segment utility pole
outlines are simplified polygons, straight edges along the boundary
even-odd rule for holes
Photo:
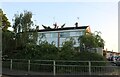
[[[60,45],[60,32],[58,32],[58,49]]]
[[[0,28],[2,28],[2,17],[3,13],[2,9],[0,9]]]

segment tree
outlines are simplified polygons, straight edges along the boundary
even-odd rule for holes
[[[99,34],[100,33],[95,34],[95,33],[84,32],[86,33],[78,38],[80,39],[78,39],[80,43],[80,50],[83,51],[88,51],[92,49],[92,48],[103,47],[104,47],[104,41]]]
[[[27,59],[35,59],[48,60],[54,60],[58,59],[58,53],[59,51],[57,47],[55,47],[55,45],[47,43],[49,42],[44,41],[43,43],[42,41],[40,45],[30,44],[26,44],[26,46],[21,50],[14,55],[15,56],[11,58]]]
[[[74,47],[74,39],[71,38],[70,40],[64,42],[62,47],[61,48],[59,55],[59,59],[62,60],[72,60],[74,57],[75,52]]]
[[[3,56],[6,55],[9,57],[10,56],[11,56],[15,47],[14,33],[8,30],[4,32],[2,32],[2,52]]]
[[[0,9],[0,26],[2,27],[2,31],[7,31],[8,27],[11,27],[10,22],[9,22],[7,17],[6,14],[3,13],[2,9]]]
[[[8,27],[11,27],[10,22],[9,22],[7,17],[6,14],[3,13],[2,9],[0,9],[0,26],[2,29],[1,34],[2,32],[1,36],[2,34],[2,51],[3,57],[5,55],[9,56],[12,52],[12,51],[14,48],[14,38],[13,40],[14,36],[14,33],[8,30]]]
[[[14,23],[13,27],[14,29],[15,35],[16,45],[16,49],[18,47],[25,46],[28,42],[29,44],[32,43],[36,43],[37,39],[37,30],[36,29],[32,29],[32,26],[37,26],[33,24],[32,17],[32,12],[28,11],[24,11],[24,13],[19,14],[15,14]]]
[[[104,47],[105,43],[104,45],[105,41],[101,38],[100,34],[102,33],[99,31],[100,32],[96,31],[95,31],[94,35],[95,33],[95,38],[98,45],[98,47],[100,47],[104,48]]]

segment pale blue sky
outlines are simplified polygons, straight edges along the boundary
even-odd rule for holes
[[[41,24],[47,25],[51,25],[51,28],[54,21],[55,21],[59,24],[57,25],[63,25],[61,24],[66,23],[66,27],[73,27],[75,22],[78,21],[77,18],[78,16],[79,18],[79,22],[80,26],[90,25],[91,30],[92,32],[97,31],[101,31],[102,33],[102,37],[105,41],[105,48],[109,49],[107,50],[112,50],[117,52],[118,50],[118,2],[2,2],[2,5],[1,5],[4,12],[7,16],[10,22],[12,22],[12,18],[13,18],[15,13],[20,13],[24,11],[25,10],[32,11],[33,15],[33,21],[36,20],[35,24],[40,25],[40,29],[41,27],[42,29]],[[55,17],[55,20],[54,19]]]

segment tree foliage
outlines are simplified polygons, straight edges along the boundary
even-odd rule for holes
[[[45,41],[43,42],[39,45],[31,44],[25,44],[27,45],[23,48],[25,49],[20,50],[22,51],[17,52],[17,54],[13,57],[11,58],[15,58],[15,57],[21,59],[39,59],[43,60],[43,59],[47,60],[51,59],[49,60],[53,60],[57,59],[59,50],[58,49],[58,48],[54,46],[56,45],[49,44],[49,43]]]
[[[2,44],[1,42],[2,46],[2,52],[3,56],[7,54],[7,55],[11,55],[12,51],[14,48],[15,43],[13,37],[14,39],[14,33],[8,30],[8,26],[9,28],[11,26],[9,21],[8,20],[7,16],[5,16],[7,15],[3,13],[2,9],[0,9],[0,26],[2,29],[1,33],[2,37]]]
[[[8,31],[2,32],[2,50],[3,56],[6,55],[10,56],[11,54],[12,56],[12,53],[15,47],[15,42],[13,38],[14,38],[14,33],[10,31],[6,30]]]
[[[7,17],[6,14],[3,13],[2,9],[0,9],[0,25],[2,28],[3,31],[7,31],[8,27],[11,27],[10,22],[9,22]],[[1,24],[2,24],[3,25],[1,25]]]
[[[69,40],[64,42],[62,48],[61,46],[61,50],[59,54],[59,59],[62,60],[72,60],[74,57],[75,52],[74,51],[74,40],[72,39]]]
[[[37,26],[33,24],[32,17],[32,12],[28,11],[24,11],[24,13],[19,14],[15,14],[15,18],[13,20],[14,22],[12,28],[13,26],[14,31],[12,32],[13,31],[8,31],[7,29],[10,25],[10,23],[7,18],[5,14],[2,14],[2,12],[0,12],[0,15],[2,15],[2,27],[3,31],[2,35],[3,37],[2,36],[3,42],[2,41],[3,46],[2,47],[4,54],[9,55],[9,53],[14,54],[14,51],[18,51],[24,48],[26,45],[31,44],[36,44],[37,38],[38,37],[37,33],[37,29],[33,29],[32,26]]]
[[[97,31],[95,32],[98,34],[92,33],[84,32],[86,33],[78,38],[80,39],[78,39],[80,43],[80,47],[81,51],[87,51],[93,48],[101,47],[104,48],[104,43],[105,43],[103,39],[101,37]]]
[[[15,33],[16,47],[17,48],[18,47],[25,46],[28,42],[29,44],[32,43],[36,44],[37,38],[37,30],[32,29],[33,26],[37,26],[33,24],[32,17],[32,12],[28,11],[24,11],[24,13],[19,14],[15,14],[14,23],[13,28]]]
[[[94,35],[95,33],[95,38],[98,45],[98,47],[100,47],[104,48],[105,42],[101,37],[100,34],[102,33],[99,31],[100,32],[96,31],[95,31]]]

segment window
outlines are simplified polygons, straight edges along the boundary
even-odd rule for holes
[[[57,38],[58,37],[58,33],[51,33],[51,37],[53,38]]]
[[[61,38],[65,38],[70,37],[70,32],[61,32],[60,35]]]
[[[45,33],[45,35],[47,38],[51,37],[51,34],[49,33]]]
[[[74,32],[70,32],[70,36],[79,36],[83,35],[83,32],[81,31],[76,31]]]

